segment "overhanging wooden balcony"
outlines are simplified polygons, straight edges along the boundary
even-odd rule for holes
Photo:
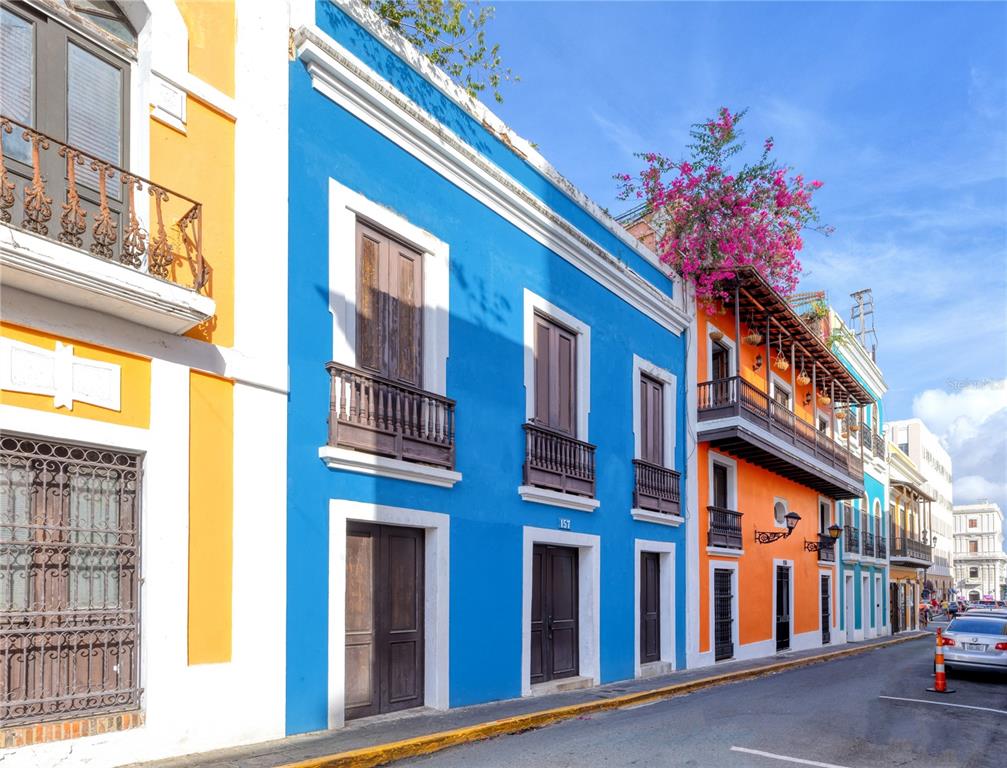
[[[525,423],[523,427],[526,437],[526,455],[523,471],[524,484],[557,492],[594,498],[595,494],[595,446],[547,426],[535,423]]]
[[[837,499],[860,498],[864,493],[862,460],[844,447],[740,376],[699,383],[698,389],[698,438],[731,454]]]
[[[633,501],[634,508],[672,515],[680,515],[680,474],[670,469],[638,459],[633,461],[635,478]]]
[[[928,544],[906,536],[893,534],[891,538],[891,546],[889,554],[889,561],[893,565],[922,568],[928,568],[933,564],[932,547]]]

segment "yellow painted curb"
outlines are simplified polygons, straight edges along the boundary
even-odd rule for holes
[[[459,728],[286,764],[280,768],[370,768],[398,760],[437,752],[453,746],[536,729],[579,716],[660,700],[727,683],[756,678],[778,672],[863,653],[871,650],[927,637],[927,633],[894,638],[886,641],[771,664],[761,667],[724,673],[668,686],[524,714]]]

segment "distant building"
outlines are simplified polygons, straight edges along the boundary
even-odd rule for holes
[[[960,596],[971,601],[993,598],[998,599],[1007,599],[1007,554],[1004,550],[1004,514],[996,503],[985,502],[977,504],[954,506],[955,577]]]
[[[925,479],[925,490],[933,497],[931,541],[933,548],[933,565],[928,571],[926,589],[934,589],[939,599],[946,597],[954,586],[953,537],[954,531],[952,489],[952,465],[951,458],[938,439],[919,418],[889,422],[887,426],[889,439],[908,455]]]
[[[917,628],[918,616],[917,606],[921,598],[928,571],[933,565],[931,523],[932,497],[924,490],[925,478],[906,453],[897,446],[889,443],[888,457],[889,465],[889,515],[891,529],[889,539],[889,595],[892,633]]]

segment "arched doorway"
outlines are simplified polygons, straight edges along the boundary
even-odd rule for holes
[[[980,592],[974,590],[969,592],[969,602],[978,602],[980,599]]]

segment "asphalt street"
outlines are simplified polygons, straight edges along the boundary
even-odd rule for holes
[[[723,686],[656,703],[590,716],[531,732],[472,744],[396,764],[426,768],[555,768],[591,766],[674,766],[768,768],[800,764],[828,768],[966,768],[1007,768],[1007,677],[979,674],[957,674],[950,679],[955,693],[943,696],[925,691],[933,684],[933,643],[922,640],[876,650],[844,659]]]

